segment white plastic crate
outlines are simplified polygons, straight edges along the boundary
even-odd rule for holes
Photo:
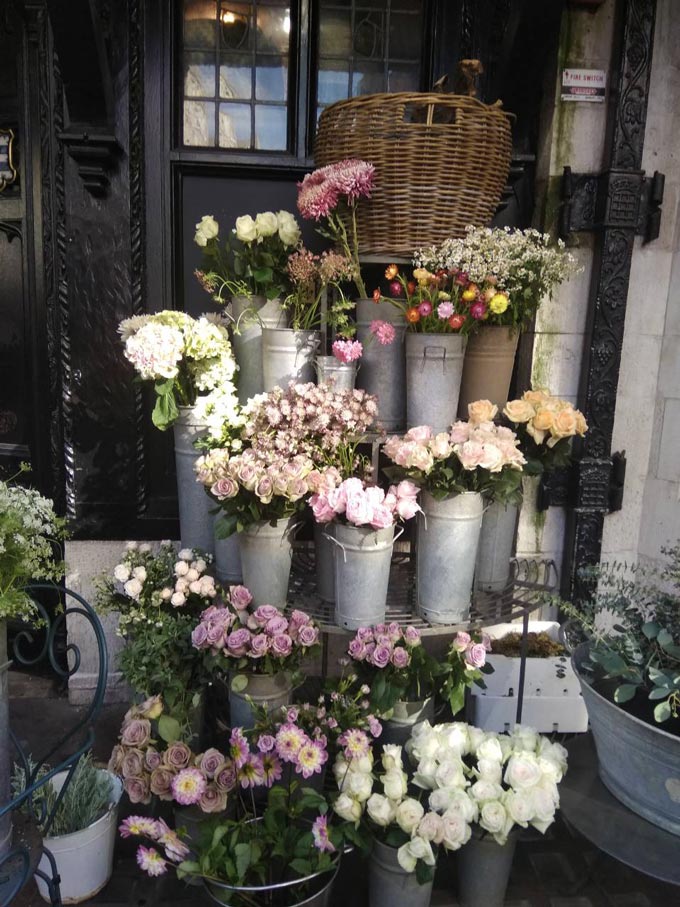
[[[581,695],[579,681],[572,668],[569,655],[548,658],[527,658],[523,704],[522,723],[545,733],[556,731],[563,733],[586,732],[588,722],[587,711]],[[486,658],[494,668],[494,673],[483,676],[487,689],[483,690],[476,686],[471,687],[469,704],[470,722],[479,728],[501,732],[515,725],[520,671],[520,658],[494,655],[492,651]],[[498,639],[511,632],[522,632],[522,623],[514,624],[499,624],[485,629],[492,639]],[[559,624],[555,622],[529,621],[529,632],[546,632],[554,639],[558,638]]]

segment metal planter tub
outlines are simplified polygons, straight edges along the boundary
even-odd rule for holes
[[[680,837],[680,737],[673,735],[630,714],[597,692],[579,672],[587,657],[589,646],[585,642],[573,652],[572,662],[580,682],[597,751],[599,776],[612,795],[634,812],[655,825]]]

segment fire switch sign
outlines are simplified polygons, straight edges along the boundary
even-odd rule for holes
[[[562,77],[561,100],[566,101],[593,102],[601,102],[605,101],[606,79],[606,72],[602,70],[578,69],[563,69]]]

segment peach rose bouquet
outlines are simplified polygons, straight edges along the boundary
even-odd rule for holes
[[[552,396],[545,389],[527,390],[521,398],[507,402],[503,410],[503,414],[519,437],[520,447],[527,460],[527,473],[537,475],[567,466],[571,461],[572,439],[576,436],[583,437],[588,427],[583,414],[568,401]]]

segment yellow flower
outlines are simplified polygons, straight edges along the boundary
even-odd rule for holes
[[[422,286],[426,285],[432,278],[433,276],[427,269],[423,268],[418,268],[413,271],[413,276],[418,282]]]
[[[467,302],[471,302],[475,300],[477,295],[477,289],[467,288],[462,294],[462,299]]]
[[[385,278],[389,280],[394,279],[398,275],[399,271],[397,264],[390,264],[385,271]]]
[[[493,314],[501,314],[506,311],[509,303],[507,295],[503,293],[497,293],[489,300],[489,308]]]

